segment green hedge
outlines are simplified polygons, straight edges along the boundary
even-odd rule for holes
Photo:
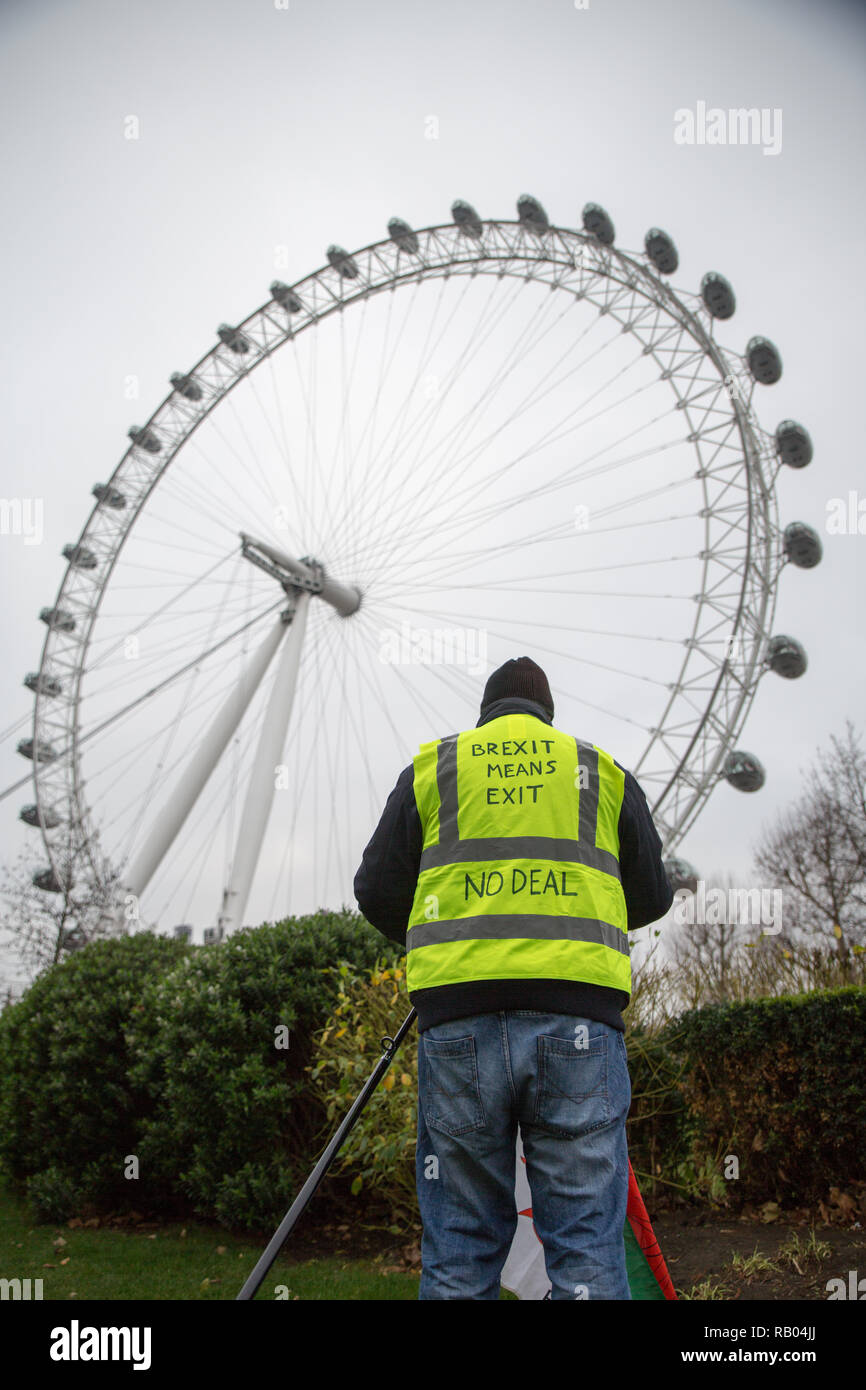
[[[373,1067],[386,1020],[402,1018],[401,955],[356,913],[343,910],[241,931],[219,946],[200,948],[146,934],[92,944],[42,975],[20,1001],[0,1013],[0,1162],[46,1220],[62,1220],[82,1209],[188,1210],[235,1228],[273,1228],[307,1175],[324,1140]],[[633,1101],[629,1122],[630,1155],[647,1197],[662,1190],[725,1201],[806,1205],[866,1176],[866,1091],[862,1079],[866,1040],[866,989],[851,988],[708,1007],[685,1014],[658,1033],[628,1032]],[[412,1049],[408,1044],[317,1200],[319,1209],[338,1199],[374,1197],[404,1223],[411,1208],[411,1155],[416,1091]],[[727,1154],[738,1160],[738,1179],[723,1176]],[[139,1162],[136,1182],[123,1175],[130,1154]]]
[[[372,965],[383,950],[383,937],[356,912],[321,913],[235,933],[225,944],[197,948],[148,934],[94,943],[41,976],[18,1003],[0,1013],[0,1164],[27,1192],[40,1218],[62,1221],[86,1204],[96,1209],[185,1210],[238,1227],[263,1229],[276,1224],[312,1164],[325,1105],[305,1077],[313,1032],[325,1023],[337,993],[332,967],[342,959],[359,968]],[[138,1180],[123,1176],[130,1154],[138,1160]],[[280,1048],[277,1028],[288,1028],[288,1048]]]
[[[383,937],[355,912],[317,914],[235,933],[222,945],[200,949],[150,986],[143,999],[141,1012],[127,1029],[132,1081],[158,1100],[158,1109],[142,1124],[141,1163],[157,1183],[170,1184],[187,1199],[196,1214],[238,1229],[264,1229],[276,1225],[315,1161],[324,1103],[305,1075],[314,1031],[325,1023],[338,993],[332,966],[343,960],[358,968],[372,965],[383,950]],[[288,1029],[288,1047],[277,1046],[280,1030]]]
[[[721,1005],[690,1011],[671,1025],[662,1038],[683,1067],[678,1087],[685,1103],[684,1120],[695,1170],[715,1164],[716,1196],[722,1187],[732,1205],[775,1201],[784,1206],[808,1204],[825,1197],[830,1185],[841,1186],[866,1179],[866,1087],[863,1080],[863,1059],[866,1054],[866,989],[849,988]],[[724,1166],[728,1154],[737,1159],[740,1177],[725,1179]]]
[[[86,1202],[111,1205],[157,1203],[162,1195],[146,1173],[136,1183],[123,1177],[126,1157],[136,1153],[141,1122],[153,1108],[153,1100],[142,1087],[131,1085],[124,1031],[149,982],[185,959],[192,948],[173,940],[142,934],[93,944],[41,975],[19,1001],[0,1013],[0,1162],[19,1188],[25,1188],[39,1217],[48,1220],[63,1220]]]

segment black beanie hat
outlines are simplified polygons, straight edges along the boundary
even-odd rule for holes
[[[481,711],[495,701],[508,696],[515,696],[535,701],[543,706],[552,720],[554,712],[554,705],[546,673],[530,658],[523,656],[506,662],[491,674],[486,683],[481,704]]]

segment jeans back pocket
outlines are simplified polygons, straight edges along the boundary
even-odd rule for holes
[[[576,1040],[546,1035],[538,1036],[538,1074],[535,1123],[550,1133],[564,1137],[579,1137],[610,1123],[612,1118],[612,1107],[608,1084],[608,1061],[607,1036],[602,1034],[588,1039],[586,1046],[578,1046]]]
[[[431,1039],[424,1033],[422,1037],[426,1075],[423,1091],[423,1109],[427,1125],[454,1137],[482,1128],[486,1120],[480,1090],[474,1037],[470,1036],[456,1039]]]

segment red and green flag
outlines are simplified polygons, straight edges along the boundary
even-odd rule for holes
[[[629,1185],[624,1237],[628,1281],[632,1300],[676,1300],[676,1295],[633,1171],[629,1161]],[[501,1278],[502,1286],[522,1299],[544,1299],[549,1297],[550,1285],[545,1266],[543,1248],[532,1221],[531,1196],[521,1142],[518,1138],[518,1156],[516,1190],[518,1213],[518,1226]]]

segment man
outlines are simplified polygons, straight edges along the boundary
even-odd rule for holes
[[[419,1092],[416,1179],[423,1229],[420,1299],[497,1299],[499,1278],[516,1230],[515,1159],[518,1124],[523,1142],[536,1229],[543,1244],[553,1299],[629,1299],[623,1236],[629,1180],[625,1124],[631,1098],[622,1013],[631,995],[628,931],[652,922],[668,911],[674,897],[661,862],[661,844],[639,783],[606,752],[553,727],[554,702],[545,672],[525,656],[495,670],[486,683],[476,728],[424,744],[397,781],[355,877],[355,898],[368,921],[407,949],[407,989],[417,1011]]]

